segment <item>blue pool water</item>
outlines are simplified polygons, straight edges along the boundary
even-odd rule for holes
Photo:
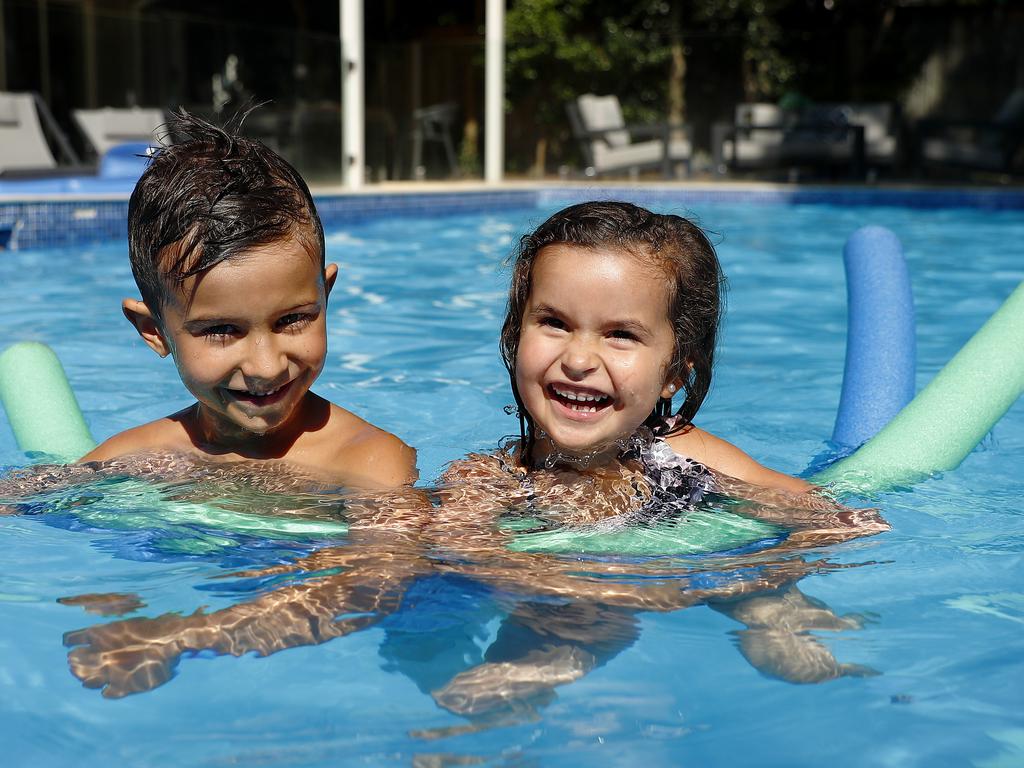
[[[1024,403],[1019,401],[960,468],[907,489],[855,502],[879,507],[894,527],[890,533],[789,558],[860,567],[808,569],[798,589],[840,616],[858,613],[860,628],[807,632],[842,662],[878,672],[803,685],[765,676],[740,651],[749,651],[743,625],[707,605],[666,612],[603,611],[590,602],[558,615],[599,651],[600,666],[500,722],[446,711],[430,695],[454,676],[481,663],[487,648],[520,644],[506,594],[479,579],[439,572],[413,579],[398,610],[373,627],[318,645],[297,646],[266,657],[186,656],[171,681],[148,692],[109,701],[70,674],[63,634],[110,620],[57,599],[96,593],[135,594],[144,604],[128,617],[237,606],[273,585],[248,579],[213,579],[241,568],[287,562],[333,540],[211,531],[188,521],[163,526],[144,501],[112,508],[100,487],[25,517],[0,518],[0,737],[7,765],[495,765],[1004,766],[1024,764]],[[730,284],[729,307],[715,383],[697,422],[776,468],[799,474],[830,435],[843,372],[845,301],[841,248],[850,232],[867,222],[891,227],[904,242],[915,292],[920,389],[1024,278],[1024,212],[707,203],[691,209],[667,199],[655,207],[693,215],[714,233]],[[317,390],[417,445],[423,482],[469,450],[487,450],[518,427],[502,408],[512,400],[496,349],[507,275],[500,266],[514,238],[544,218],[551,206],[473,216],[375,220],[328,233],[328,254],[342,269],[330,309],[330,357]],[[148,351],[120,315],[119,299],[134,292],[124,243],[78,250],[9,252],[0,261],[0,344],[29,339],[50,343],[62,358],[94,434],[100,438],[184,406],[188,400],[170,365]],[[652,579],[644,564],[623,565],[620,583],[686,591],[720,583],[740,560],[662,564],[665,578]],[[0,424],[0,466],[26,465],[8,430]],[[530,610],[542,614],[551,598],[526,596]]]

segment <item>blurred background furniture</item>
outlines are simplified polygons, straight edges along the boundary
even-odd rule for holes
[[[845,167],[853,178],[863,178],[866,172],[872,175],[881,169],[893,169],[899,158],[899,122],[893,105],[885,103],[826,103],[811,105],[798,111],[788,111],[769,103],[742,103],[736,106],[734,123],[717,122],[712,127],[712,148],[716,172],[720,175],[733,171],[767,170],[779,168],[797,169],[804,166],[819,172],[830,172]]]
[[[425,178],[426,172],[423,157],[425,143],[432,142],[440,145],[451,177],[456,177],[460,175],[457,157],[454,146],[453,130],[459,111],[458,103],[446,102],[415,109],[413,113],[412,177],[419,179]]]
[[[23,93],[0,92],[0,175],[50,175],[76,170],[81,171],[80,160],[63,132],[53,118],[46,104],[37,93]]]
[[[900,161],[900,141],[901,123],[899,110],[892,103],[880,102],[819,104],[817,105],[823,110],[850,125],[862,126],[864,130],[864,163],[868,170],[892,170]]]
[[[685,166],[685,175],[689,175],[692,149],[687,126],[664,123],[641,125],[626,125],[617,96],[599,96],[592,94],[584,94],[566,106],[573,134],[578,141],[586,163],[585,174],[591,176],[618,171],[635,173],[648,168],[660,168],[666,178],[672,177],[677,166]],[[634,138],[648,138],[638,142]]]
[[[786,128],[793,122],[780,107],[773,103],[741,103],[736,105],[734,112],[734,122],[715,122],[712,127],[712,147],[714,166],[717,173],[721,175],[731,170],[747,170],[779,167],[781,160],[781,148]]]
[[[152,145],[159,145],[158,129],[166,122],[163,110],[156,108],[115,108],[108,107],[97,109],[72,109],[72,116],[97,158],[101,158],[114,146],[125,143]]]
[[[920,121],[917,126],[917,151],[915,159],[918,171],[922,173],[935,166],[955,167],[1008,174],[1013,172],[1024,160],[1021,156],[1024,148],[1024,88],[1018,88],[1011,93],[990,120],[962,120],[928,119]]]

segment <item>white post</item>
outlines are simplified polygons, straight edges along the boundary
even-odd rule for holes
[[[363,186],[365,161],[364,154],[364,37],[363,0],[340,0],[340,34],[342,89],[341,99],[342,121],[342,179],[344,186],[354,190]]]
[[[484,143],[485,165],[485,181],[489,183],[498,183],[503,179],[504,159],[504,52],[505,0],[487,0],[486,8],[485,97],[485,139]]]
[[[0,91],[7,91],[6,61],[6,51],[5,44],[6,36],[4,24],[4,5],[3,0],[0,0]]]

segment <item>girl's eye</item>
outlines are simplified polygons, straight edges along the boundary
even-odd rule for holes
[[[637,336],[633,333],[629,331],[618,329],[620,330],[615,330],[610,333],[610,337],[617,340],[636,341],[638,340]]]
[[[552,328],[558,330],[566,330],[567,328],[566,324],[558,318],[551,316],[541,318],[539,322],[541,326]]]

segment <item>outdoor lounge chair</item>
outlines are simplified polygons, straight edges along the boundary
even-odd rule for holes
[[[712,146],[716,171],[722,175],[729,170],[761,169],[780,166],[781,162],[781,149],[787,122],[786,116],[780,107],[772,103],[743,103],[736,105],[734,123],[718,122],[712,126]]]
[[[585,93],[567,106],[572,132],[579,142],[586,162],[585,174],[589,176],[618,171],[636,172],[646,168],[661,168],[664,177],[672,177],[674,166],[685,165],[687,176],[690,168],[691,148],[687,126],[664,123],[649,125],[625,125],[618,97],[612,96],[598,96]],[[636,142],[632,139],[645,137],[649,140]]]
[[[0,173],[6,176],[21,175],[50,175],[76,170],[81,171],[78,157],[50,113],[45,103],[37,94],[0,92]],[[58,157],[66,163],[77,168],[58,167],[57,161],[47,141],[48,132],[58,151]]]
[[[433,142],[439,144],[443,150],[450,177],[455,178],[459,176],[460,172],[452,135],[459,109],[458,105],[452,101],[414,109],[413,114],[413,123],[412,174],[414,178],[425,178],[426,170],[423,159],[424,142]]]
[[[886,102],[855,102],[838,104],[820,104],[817,108],[850,125],[863,127],[864,162],[868,168],[890,168],[896,165],[900,155],[899,136],[900,115],[894,105]]]
[[[159,141],[155,131],[166,121],[162,109],[150,108],[108,108],[98,109],[80,109],[72,110],[72,116],[86,138],[98,158],[102,158],[111,148],[120,144],[139,144],[154,145]]]
[[[1024,88],[1019,88],[1011,93],[991,120],[960,120],[926,119],[918,123],[918,149],[916,159],[918,170],[923,171],[929,166],[954,166],[982,171],[1011,173],[1020,159],[1019,154],[1024,141]]]
[[[721,174],[731,170],[747,170],[783,167],[794,169],[801,166],[821,168],[848,167],[853,177],[861,177],[868,166],[873,169],[895,164],[898,149],[895,111],[892,105],[884,103],[818,104],[799,112],[787,112],[771,103],[743,103],[736,106],[735,123],[715,123],[712,129],[712,141],[716,171]]]

